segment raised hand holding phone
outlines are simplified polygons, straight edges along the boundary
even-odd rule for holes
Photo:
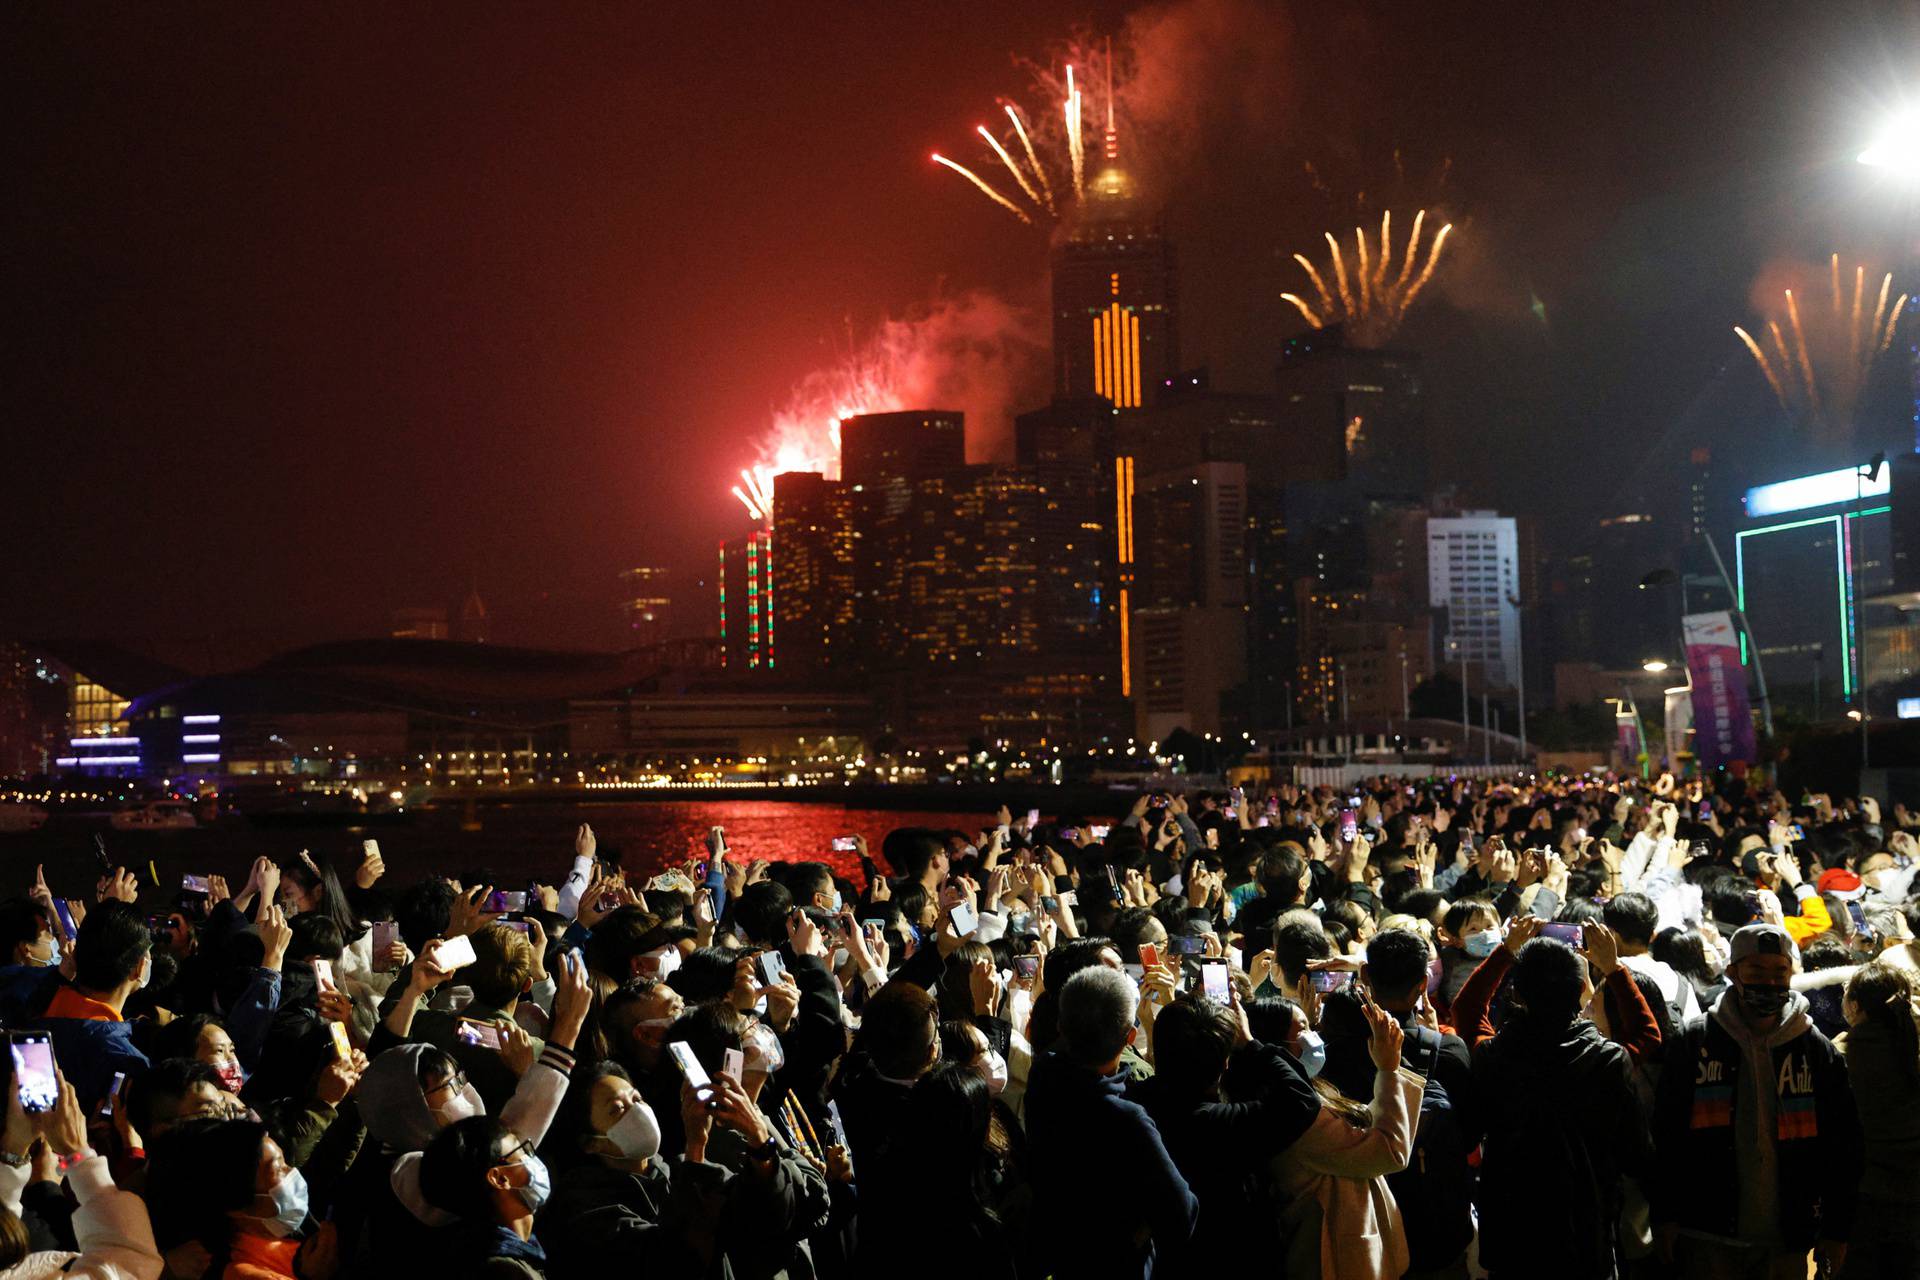
[[[1370,1027],[1369,1055],[1378,1070],[1389,1072],[1397,1071],[1400,1065],[1404,1033],[1396,1017],[1369,1002],[1361,1007]]]

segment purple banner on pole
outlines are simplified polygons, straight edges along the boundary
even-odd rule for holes
[[[1752,763],[1757,756],[1753,723],[1746,688],[1746,674],[1741,662],[1738,637],[1729,611],[1719,611],[1688,615],[1682,620],[1686,658],[1692,690],[1694,742],[1697,759],[1704,770],[1737,761]]]

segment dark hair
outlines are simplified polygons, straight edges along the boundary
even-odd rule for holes
[[[882,842],[881,854],[899,877],[916,882],[924,875],[935,858],[945,851],[944,843],[936,833],[924,828],[901,828],[889,832]]]
[[[1409,930],[1394,929],[1377,933],[1367,944],[1366,967],[1370,983],[1379,996],[1389,1000],[1398,1000],[1425,985],[1431,964],[1428,943],[1423,936]]]
[[[154,1032],[152,1056],[156,1058],[193,1058],[197,1050],[198,1039],[205,1028],[212,1025],[226,1031],[225,1021],[210,1013],[199,1013],[177,1018]]]
[[[1124,963],[1139,963],[1139,947],[1155,921],[1154,913],[1146,907],[1128,907],[1116,913],[1107,931]]]
[[[131,904],[109,899],[95,905],[80,925],[76,941],[75,982],[84,989],[100,992],[110,991],[140,972],[145,957],[152,947],[151,934],[144,920]]]
[[[206,1084],[218,1089],[222,1088],[219,1076],[212,1067],[188,1056],[160,1059],[145,1073],[133,1077],[127,1101],[135,1127],[146,1135],[157,1136],[164,1131],[161,1110],[175,1108],[195,1084]]]
[[[1072,975],[1085,968],[1101,963],[1101,952],[1113,946],[1105,936],[1095,935],[1064,941],[1046,957],[1043,966],[1043,991],[1034,1003],[1030,1024],[1030,1040],[1037,1051],[1053,1047],[1058,1035],[1058,993]]]
[[[657,928],[657,917],[637,906],[623,906],[608,914],[593,929],[584,948],[584,958],[591,970],[619,982],[632,976],[633,958],[643,953],[648,936]]]
[[[937,1015],[937,1005],[931,994],[914,983],[894,979],[884,985],[868,999],[863,1011],[862,1024],[854,1044],[865,1052],[879,1074],[898,1079],[911,1077],[927,1064]]]
[[[1703,900],[1709,916],[1715,921],[1738,927],[1751,922],[1757,917],[1751,896],[1754,891],[1751,884],[1735,876],[1729,875],[1717,878],[1702,887]]]
[[[51,925],[43,909],[30,899],[15,898],[0,902],[0,964],[12,964],[14,946],[25,944],[30,946],[36,942],[41,934],[49,930]]]
[[[1264,1043],[1284,1047],[1292,1040],[1294,1016],[1303,1012],[1293,1001],[1280,996],[1256,996],[1242,1003],[1247,1016],[1250,1031],[1254,1038]]]
[[[1258,872],[1264,895],[1273,902],[1276,908],[1283,910],[1297,904],[1301,900],[1300,878],[1307,869],[1307,864],[1298,847],[1291,842],[1283,842],[1262,855]]]
[[[730,948],[709,946],[698,948],[683,958],[681,965],[668,977],[667,984],[689,1004],[728,997],[733,986],[737,961],[743,953]]]
[[[253,1204],[263,1144],[270,1134],[263,1123],[247,1119],[195,1118],[154,1137],[149,1148],[148,1177],[144,1192],[159,1246],[163,1251],[191,1238],[218,1255],[227,1247],[233,1229],[228,1214]]]
[[[318,901],[313,911],[300,913],[322,915],[336,924],[343,941],[356,939],[364,930],[346,896],[345,889],[331,864],[315,860],[309,865],[310,854],[292,858],[281,866],[282,881],[298,885],[307,895],[318,893]]]
[[[336,920],[329,915],[318,912],[309,912],[293,916],[288,922],[292,936],[286,952],[286,958],[294,960],[326,959],[331,963],[339,961],[344,951],[345,937]]]
[[[1557,1028],[1570,1023],[1580,1011],[1585,986],[1586,964],[1585,958],[1563,943],[1551,938],[1537,937],[1521,948],[1513,968],[1513,988],[1515,1000],[1524,1007],[1527,1020],[1540,1028]]]
[[[940,1062],[916,1081],[900,1109],[894,1132],[913,1137],[913,1141],[893,1141],[882,1160],[888,1175],[879,1181],[886,1199],[897,1197],[917,1205],[939,1204],[943,1216],[957,1212],[975,1232],[996,1227],[999,1221],[991,1205],[988,1171],[988,1138],[993,1116],[993,1100],[986,1081],[972,1068],[957,1062]],[[897,1224],[906,1214],[898,1212],[889,1215]]]
[[[776,946],[787,939],[786,920],[794,905],[794,898],[787,888],[771,880],[764,880],[746,886],[737,899],[732,909],[733,920],[747,939],[758,944]]]
[[[970,939],[963,942],[945,958],[936,981],[934,992],[942,1019],[968,1019],[974,1016],[972,988],[972,972],[975,964],[984,960],[993,971],[998,969],[990,947],[986,944]]]
[[[1716,977],[1708,960],[1705,940],[1696,930],[1670,927],[1660,931],[1654,938],[1650,951],[1654,958],[1668,965],[1683,976],[1701,983],[1712,983]]]
[[[815,861],[806,861],[794,864],[787,878],[790,892],[795,899],[809,904],[814,894],[824,892],[831,894],[838,885],[830,867],[826,863]]]
[[[746,1020],[732,1005],[722,1000],[709,1000],[690,1006],[668,1029],[665,1039],[667,1043],[684,1041],[710,1074],[721,1071],[726,1049],[742,1049]]]
[[[543,1144],[552,1150],[561,1151],[571,1148],[576,1150],[597,1135],[591,1121],[592,1091],[599,1082],[610,1077],[632,1083],[631,1077],[624,1067],[609,1058],[590,1063],[582,1063],[571,1077],[555,1122],[553,1133],[560,1137],[561,1142]]]
[[[1623,939],[1650,948],[1654,937],[1658,919],[1658,911],[1651,899],[1641,893],[1629,891],[1617,895],[1607,902],[1602,913],[1605,926]]]
[[[502,1163],[501,1141],[509,1132],[497,1116],[475,1115],[446,1126],[433,1136],[421,1157],[419,1179],[420,1193],[426,1201],[467,1222],[485,1222],[491,1219],[490,1189],[486,1179],[490,1170]]]
[[[1445,902],[1444,896],[1437,891],[1429,888],[1419,888],[1407,893],[1392,907],[1393,911],[1410,915],[1417,919],[1431,923],[1434,912]]]
[[[1917,1044],[1913,1006],[1915,983],[1912,975],[1880,959],[1863,966],[1848,982],[1843,995],[1863,1013],[1863,1026],[1884,1027],[1891,1040],[1892,1058],[1909,1089],[1920,1084],[1920,1048]]]
[[[1163,1009],[1153,1020],[1152,1039],[1156,1077],[1166,1083],[1176,1097],[1185,1102],[1199,1102],[1216,1089],[1238,1035],[1237,1017],[1227,1007],[1194,992],[1188,992]]]
[[[407,887],[401,894],[395,906],[395,918],[400,935],[410,949],[417,954],[424,949],[428,941],[444,935],[450,924],[452,904],[456,895],[450,883],[442,877],[432,876]]]
[[[1463,930],[1476,913],[1485,912],[1498,918],[1498,908],[1493,900],[1482,897],[1471,897],[1458,900],[1450,905],[1443,918],[1442,925],[1448,933],[1460,938]]]
[[[1333,944],[1321,927],[1303,920],[1296,920],[1278,925],[1274,931],[1274,962],[1288,982],[1300,982],[1308,970],[1308,962],[1330,958],[1334,952]]]
[[[26,1259],[32,1247],[26,1226],[18,1216],[4,1206],[0,1206],[0,1272],[9,1271]]]

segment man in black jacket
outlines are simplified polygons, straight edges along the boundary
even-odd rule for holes
[[[1127,1096],[1143,1106],[1156,1123],[1168,1152],[1199,1202],[1199,1219],[1188,1249],[1165,1260],[1169,1274],[1211,1276],[1250,1273],[1275,1255],[1281,1243],[1272,1231],[1273,1215],[1261,1185],[1274,1157],[1306,1132],[1320,1109],[1320,1100],[1303,1071],[1283,1048],[1252,1040],[1244,1012],[1189,992],[1154,1017],[1152,1032],[1157,1074],[1129,1086]]]
[[[1667,1053],[1656,1100],[1655,1129],[1660,1157],[1650,1199],[1662,1253],[1681,1259],[1683,1274],[1707,1277],[1805,1277],[1810,1248],[1837,1270],[1844,1260],[1862,1162],[1862,1139],[1843,1057],[1808,1018],[1806,999],[1790,989],[1794,943],[1778,924],[1749,924],[1733,934],[1728,975],[1732,983],[1705,1016],[1692,1019]]]
[[[1556,940],[1536,937],[1520,947],[1513,971],[1513,1014],[1495,1036],[1476,1045],[1473,1063],[1474,1113],[1485,1134],[1480,1193],[1480,1259],[1494,1280],[1551,1273],[1563,1280],[1602,1280],[1615,1274],[1614,1225],[1618,1217],[1622,1174],[1639,1174],[1652,1157],[1647,1124],[1631,1078],[1628,1054],[1580,1014],[1589,986],[1584,956]]]
[[[1154,1275],[1158,1258],[1182,1252],[1193,1235],[1199,1205],[1145,1109],[1123,1097],[1126,1078],[1119,1065],[1123,1050],[1135,1039],[1138,992],[1126,975],[1100,964],[1074,974],[1060,991],[1060,1047],[1034,1064],[1025,1100],[1042,1266],[1057,1280],[1145,1280]]]

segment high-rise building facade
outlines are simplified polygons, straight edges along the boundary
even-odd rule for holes
[[[856,664],[855,574],[858,540],[852,487],[812,472],[787,472],[775,477],[772,528],[773,590],[780,603],[779,620],[782,669],[804,678],[850,673]]]
[[[651,647],[667,640],[671,632],[672,602],[669,570],[661,567],[643,566],[624,570],[619,574],[620,592],[616,607],[621,648]]]
[[[722,665],[731,672],[773,671],[776,664],[776,626],[772,529],[757,528],[744,537],[724,542],[720,545],[717,577]]]
[[[1160,221],[1145,209],[1127,175],[1110,156],[1108,166],[1094,177],[1076,220],[1059,236],[1052,258],[1053,353],[1056,395],[1063,397],[1101,396],[1122,410],[1148,405],[1165,379],[1179,369],[1175,258]]]
[[[1520,609],[1517,604],[1520,580],[1518,536],[1514,519],[1481,510],[1428,518],[1427,524],[1428,595],[1430,607],[1444,612],[1444,641],[1440,660],[1452,666],[1466,664],[1470,682],[1501,688],[1518,688],[1522,674]]]
[[[1428,455],[1418,357],[1410,353],[1358,347],[1348,344],[1341,326],[1332,326],[1288,339],[1277,366],[1276,379],[1281,419],[1289,434],[1297,434],[1310,460],[1363,495],[1394,494],[1421,497],[1428,492]]]

